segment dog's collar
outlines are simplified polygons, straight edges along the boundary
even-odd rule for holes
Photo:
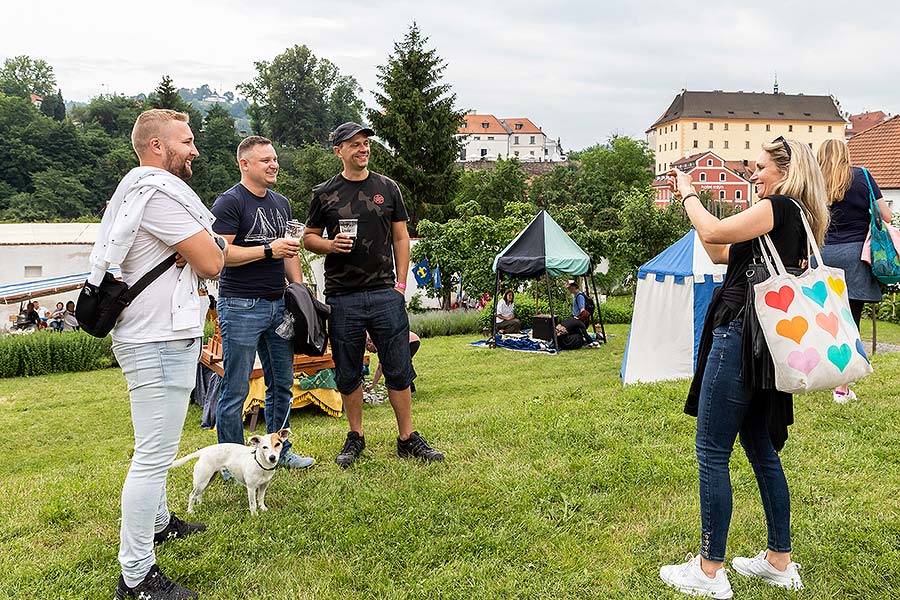
[[[259,461],[256,455],[255,448],[252,453],[254,460],[259,467],[266,471],[270,471],[274,470],[277,466],[277,463],[273,466],[270,468],[268,468],[262,465]]]

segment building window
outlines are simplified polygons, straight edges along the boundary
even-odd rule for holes
[[[473,136],[473,139],[476,141],[480,141],[481,137],[479,136]]]
[[[741,200],[742,198],[742,194],[740,190],[736,190],[735,193],[735,200]]]
[[[487,122],[482,122],[482,128],[485,129],[489,128],[489,123]]]
[[[461,126],[461,128],[467,128],[467,124],[468,123],[464,122],[463,123]]]
[[[518,145],[519,143],[519,136],[514,136],[514,145]]]
[[[711,159],[707,159],[707,166],[713,166],[713,160]]]
[[[24,278],[38,278],[42,276],[42,266],[39,265],[35,266],[29,266],[27,264],[24,268]]]
[[[517,150],[515,151],[514,152],[514,156],[518,157],[519,155],[519,151]]]
[[[533,150],[529,152],[530,156],[534,156],[535,154],[535,153]]]
[[[813,148],[813,144],[812,143],[808,143],[809,148],[811,149]]]
[[[719,178],[720,181],[726,181],[726,174],[724,173],[720,173]]]
[[[713,123],[709,123],[709,130],[714,130],[714,125]]]
[[[749,124],[745,124],[745,131],[750,131],[750,126]]]
[[[813,126],[811,125],[809,126],[808,127],[808,132],[811,133],[813,132]]]
[[[711,150],[714,146],[713,143],[714,142],[710,140],[708,143],[708,146]]]
[[[487,149],[483,148],[480,150],[480,154],[481,158],[485,158],[487,155]]]
[[[828,133],[832,133],[832,126],[830,125],[828,126],[827,127],[827,131]]]
[[[697,122],[693,122],[692,127],[693,130],[697,130],[698,126]]]
[[[516,123],[515,126],[515,130],[520,130],[522,128],[522,124],[520,123]]]
[[[788,132],[793,132],[793,125],[788,125]]]
[[[674,126],[675,131],[679,130],[678,129],[678,125],[677,122]]]
[[[724,149],[728,149],[729,147],[729,141],[725,140],[727,141],[724,141]]]
[[[490,140],[494,140],[494,136],[487,136],[487,140],[492,141]]]
[[[466,160],[466,149],[464,148],[463,147],[460,151],[460,153],[459,160],[464,161]]]
[[[720,190],[719,193],[719,200],[725,200],[726,194],[726,193],[724,190]]]
[[[677,149],[678,149],[678,143],[676,140],[674,143],[674,148]]]
[[[766,131],[769,132],[771,131],[771,126],[770,124],[766,124]]]
[[[750,149],[750,143],[749,141],[745,141],[745,149]]]
[[[729,125],[728,123],[724,123],[724,130],[727,131],[729,130]]]
[[[530,144],[535,144],[535,136],[531,135],[533,136],[530,136]]]
[[[700,181],[705,181],[707,180],[706,173],[700,173],[699,178]]]
[[[698,148],[698,140],[693,140],[693,148]]]

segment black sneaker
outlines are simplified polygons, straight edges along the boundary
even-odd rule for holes
[[[335,461],[340,467],[345,469],[351,465],[359,456],[365,447],[365,441],[364,437],[353,431],[349,431],[345,443],[340,453],[336,456]]]
[[[168,525],[165,529],[154,535],[154,545],[159,545],[169,540],[183,538],[194,533],[203,531],[208,528],[204,523],[198,522],[185,522],[178,518],[174,513],[170,513],[170,521]]]
[[[413,457],[421,459],[428,462],[444,460],[444,454],[432,448],[423,437],[414,431],[407,440],[401,440],[398,436],[397,443],[397,450],[398,456],[402,458],[409,457]]]
[[[124,578],[120,575],[114,598],[118,600],[133,598],[139,600],[181,600],[198,599],[198,594],[172,582],[162,573],[158,566],[154,564],[142,582],[133,588],[129,588],[124,582]]]

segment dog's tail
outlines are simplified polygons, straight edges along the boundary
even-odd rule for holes
[[[173,462],[172,467],[177,467],[183,465],[189,461],[199,457],[202,452],[199,450],[195,452],[185,456]]]

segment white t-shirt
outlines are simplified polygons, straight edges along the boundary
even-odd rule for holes
[[[120,266],[124,282],[131,286],[163,260],[175,252],[174,246],[204,229],[202,225],[188,213],[182,204],[157,191],[147,202],[141,223],[133,244]],[[176,281],[182,270],[173,265],[142,291],[120,315],[112,334],[114,341],[134,343],[165,341],[203,337],[203,323],[208,304],[201,302],[197,311],[196,327],[173,331],[172,302]]]
[[[514,303],[507,304],[504,299],[498,300],[497,309],[497,316],[496,321],[500,322],[506,319],[506,320],[514,318]]]

